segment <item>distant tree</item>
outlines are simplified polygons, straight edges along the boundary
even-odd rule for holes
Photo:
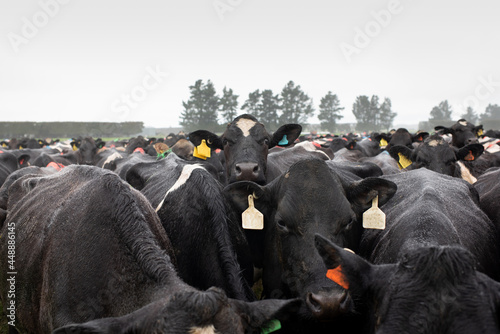
[[[489,104],[486,108],[484,113],[480,115],[480,121],[483,122],[490,120],[500,121],[500,106],[496,104],[492,105],[493,104]]]
[[[380,130],[385,130],[389,131],[392,126],[394,119],[397,115],[397,113],[393,112],[392,109],[392,104],[390,99],[389,98],[385,98],[383,102],[380,106],[379,110]]]
[[[474,111],[472,107],[468,106],[470,107],[467,107],[466,113],[461,115],[461,117],[471,123],[475,124],[478,122],[479,118],[478,114]]]
[[[281,109],[282,113],[280,117],[280,123],[307,123],[308,117],[313,115],[314,111],[312,100],[309,97],[309,96],[302,91],[299,85],[295,86],[294,81],[289,81],[287,85],[283,89],[281,93],[281,98],[282,102]]]
[[[333,94],[330,90],[320,101],[318,118],[321,124],[321,128],[330,132],[336,131],[337,119],[338,121],[344,116],[339,113],[346,108],[340,106],[340,102],[336,94]]]
[[[279,125],[279,118],[278,113],[281,108],[280,103],[280,98],[278,94],[274,95],[272,91],[268,89],[262,91],[258,118],[266,127],[272,131],[277,130]]]
[[[247,113],[252,115],[256,117],[260,114],[261,103],[261,99],[262,95],[259,89],[255,91],[250,93],[248,98],[244,103],[241,108]]]
[[[191,95],[188,101],[183,103],[184,111],[181,112],[181,119],[180,123],[186,131],[192,131],[198,129],[204,129],[212,131],[216,131],[218,127],[217,116],[220,103],[220,99],[216,93],[215,88],[209,79],[207,84],[203,84],[202,80],[197,80],[195,84],[189,87]]]
[[[238,95],[234,94],[232,89],[227,89],[224,86],[223,91],[223,95],[220,101],[220,110],[223,123],[230,123],[236,117],[238,108],[238,101],[237,103]]]
[[[451,121],[452,109],[447,100],[441,102],[438,106],[433,107],[433,108],[430,113],[430,121]]]
[[[356,129],[360,131],[369,131],[374,129],[374,122],[376,115],[373,108],[372,109],[372,104],[370,100],[367,95],[363,95],[357,97],[355,102],[354,102],[352,111],[357,121]]]

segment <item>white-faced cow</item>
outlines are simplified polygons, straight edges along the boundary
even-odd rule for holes
[[[302,127],[297,124],[287,124],[282,126],[275,132],[271,134],[267,131],[262,123],[258,122],[256,118],[247,114],[239,116],[229,123],[224,133],[220,137],[213,133],[205,130],[201,130],[195,131],[189,134],[189,138],[195,146],[199,146],[203,139],[209,148],[224,150],[226,170],[228,183],[245,180],[252,181],[262,184],[267,183],[267,162],[268,150],[276,145],[287,146],[293,144],[300,134]]]
[[[9,305],[12,298],[7,295],[12,283],[12,270],[16,270],[15,295],[15,326],[22,333],[49,333],[57,328],[56,333],[255,333],[270,319],[284,320],[290,309],[299,308],[298,301],[272,300],[249,303],[230,299],[219,289],[199,291],[180,280],[172,262],[175,258],[170,242],[156,214],[146,198],[111,172],[96,167],[72,165],[53,175],[44,177],[27,175],[12,183],[9,188],[8,215],[1,231],[0,258],[1,299],[4,306]],[[9,235],[15,235],[16,248],[15,269],[8,267]]]

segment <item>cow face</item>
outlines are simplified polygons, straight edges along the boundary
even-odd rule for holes
[[[268,150],[276,145],[287,146],[293,144],[300,134],[301,130],[301,126],[297,124],[288,124],[281,127],[272,135],[268,133],[263,124],[258,122],[256,118],[247,114],[238,117],[228,125],[225,132],[220,137],[208,131],[200,130],[190,133],[189,138],[195,146],[200,145],[203,139],[211,149],[220,149],[224,150],[227,179],[229,183],[246,180],[262,184],[266,183],[267,160]]]
[[[460,168],[457,164],[458,161],[474,161],[483,153],[484,147],[479,144],[470,144],[458,149],[451,147],[440,135],[433,135],[425,140],[423,144],[414,149],[403,146],[394,146],[389,151],[390,155],[400,163],[402,167],[410,169],[422,168],[423,167],[445,175],[456,176],[460,177]],[[412,164],[408,167],[401,162],[402,156],[408,160]]]
[[[338,271],[338,276],[333,278],[349,285],[349,292],[356,296],[357,302],[368,304],[368,311],[371,321],[369,332],[380,333],[470,333],[479,332],[498,333],[498,312],[500,304],[500,283],[496,282],[485,275],[476,271],[474,267],[475,259],[467,250],[457,246],[437,246],[417,248],[401,255],[397,264],[373,265],[356,255],[346,251],[318,234],[315,238],[316,247],[324,260],[327,268]]]
[[[394,183],[376,178],[371,178],[351,184],[344,189],[337,175],[332,173],[324,160],[302,160],[295,164],[279,178],[264,187],[251,182],[237,182],[226,187],[225,191],[229,193],[236,208],[241,212],[248,207],[248,194],[254,194],[256,198],[255,205],[264,215],[264,244],[263,274],[264,294],[268,297],[304,297],[311,313],[316,319],[331,319],[337,315],[347,311],[350,307],[350,300],[343,289],[326,278],[324,264],[314,248],[314,233],[322,233],[343,246],[355,248],[359,241],[361,230],[359,215],[363,210],[369,207],[373,198],[378,195],[380,200],[385,203],[396,191]]]
[[[482,125],[476,126],[473,124],[468,122],[464,119],[460,119],[459,121],[449,128],[442,126],[436,126],[435,129],[437,131],[441,130],[445,134],[452,134],[452,145],[456,147],[460,148],[466,145],[471,144],[478,143],[478,138],[482,133],[483,127]]]
[[[77,164],[94,165],[96,156],[98,150],[104,146],[104,142],[100,141],[99,147],[91,137],[86,137],[80,141],[76,141],[72,142],[72,147],[74,144],[77,149],[75,153],[77,160]]]

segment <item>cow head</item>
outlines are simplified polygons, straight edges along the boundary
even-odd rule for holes
[[[333,278],[349,286],[349,292],[354,295],[359,303],[367,305],[371,320],[369,332],[384,333],[471,333],[480,330],[488,333],[498,332],[498,312],[500,308],[500,283],[475,270],[475,260],[470,252],[458,246],[432,246],[413,249],[400,255],[398,264],[373,265],[362,258],[343,249],[320,235],[315,235],[315,244],[328,269],[338,272]]]
[[[275,132],[272,135],[267,131],[262,123],[258,122],[256,118],[247,114],[236,117],[227,127],[225,132],[220,137],[215,134],[205,130],[199,130],[189,134],[189,138],[194,145],[199,146],[203,139],[211,149],[220,149],[224,150],[227,177],[228,183],[245,180],[252,181],[262,184],[266,183],[267,160],[268,150],[276,145],[285,146],[291,145],[299,137],[302,127],[297,124],[287,124],[282,126]]]
[[[442,134],[448,134],[448,133],[452,135],[452,145],[459,148],[469,144],[473,144],[478,142],[478,136],[482,135],[483,127],[482,125],[476,126],[473,124],[468,122],[464,119],[460,119],[459,121],[449,128],[442,126],[436,126],[435,129],[437,131],[442,131]]]
[[[104,142],[100,141],[99,146],[95,143],[94,139],[90,137],[85,138],[71,143],[74,148],[77,148],[75,154],[77,158],[77,164],[94,165],[96,156],[98,150],[104,146]]]
[[[279,178],[264,187],[251,182],[237,182],[226,187],[225,192],[229,194],[237,212],[243,212],[248,206],[248,194],[254,194],[256,208],[263,213],[265,219],[263,235],[264,243],[263,275],[264,293],[267,297],[276,298],[305,297],[311,315],[317,319],[330,319],[350,309],[350,299],[342,288],[326,278],[324,264],[314,248],[314,233],[321,233],[345,247],[356,248],[361,232],[360,213],[371,205],[371,200],[378,195],[380,200],[385,203],[396,192],[396,186],[392,182],[376,178],[370,178],[348,185],[345,190],[337,175],[332,173],[324,161],[317,159],[301,161],[295,164]]]

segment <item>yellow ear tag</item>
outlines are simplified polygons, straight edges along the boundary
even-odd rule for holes
[[[77,151],[78,149],[74,143],[72,146],[73,151]]]
[[[410,160],[401,153],[398,153],[399,159],[400,170],[406,168],[412,164],[412,161]]]
[[[193,152],[193,156],[199,158],[206,160],[208,157],[209,159],[211,155],[211,151],[209,147],[207,146],[206,141],[204,138],[201,142],[201,144],[195,147]]]
[[[242,226],[244,229],[261,230],[263,229],[264,221],[263,214],[255,208],[254,203],[254,199],[253,195],[249,195],[248,198],[249,206],[242,214]]]
[[[483,130],[481,129],[479,129],[477,133],[477,135],[478,137],[483,135]]]
[[[6,147],[8,146],[4,143],[2,143],[2,147]]]
[[[380,139],[379,145],[380,147],[384,147],[387,146],[388,143],[387,142],[383,137],[382,139]]]
[[[378,195],[372,201],[372,207],[363,213],[363,228],[368,229],[385,229],[386,223],[386,216],[384,212],[378,208]]]

